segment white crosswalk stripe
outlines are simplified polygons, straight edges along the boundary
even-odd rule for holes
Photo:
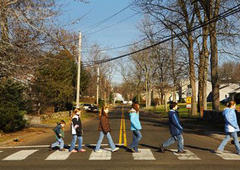
[[[4,160],[23,160],[27,158],[29,156],[39,150],[22,150],[20,151],[19,151],[3,159]]]
[[[221,157],[222,159],[227,160],[240,160],[240,155],[238,155],[234,153],[227,151],[222,152],[224,153],[216,153],[216,155]]]
[[[70,156],[71,152],[67,151],[69,150],[63,151],[58,151],[58,150],[54,152],[48,156],[45,160],[65,160]]]
[[[133,156],[134,160],[156,160],[154,156],[153,155],[152,151],[149,149],[139,149],[140,152],[138,153],[133,153]]]
[[[170,150],[175,154],[173,155],[176,155],[179,160],[201,160],[199,157],[189,150],[184,150],[187,152],[185,153],[179,153],[181,154],[177,153],[177,150],[173,149]]]
[[[103,152],[96,152],[92,151],[91,156],[90,154],[89,160],[111,160],[111,157],[112,153],[110,149],[111,148],[108,148],[100,150]]]

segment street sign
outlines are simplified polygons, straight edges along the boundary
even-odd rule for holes
[[[186,103],[189,104],[191,104],[191,97],[187,97],[186,99]]]
[[[189,95],[186,99],[186,107],[187,109],[191,109],[191,97]]]
[[[191,109],[191,104],[186,104],[186,108],[189,109]]]

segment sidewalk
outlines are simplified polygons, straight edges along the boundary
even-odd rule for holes
[[[56,127],[51,124],[49,125],[43,124],[39,124],[41,125],[34,125],[34,127],[26,128],[20,131],[7,134],[5,134],[2,136],[0,136],[0,146],[17,146],[22,144],[26,144],[32,141],[37,140],[40,138],[47,138],[53,135],[53,127]],[[90,117],[88,118],[83,120],[83,123],[86,123],[94,119],[96,117]],[[65,131],[71,130],[70,129],[70,125],[67,125],[65,129]]]

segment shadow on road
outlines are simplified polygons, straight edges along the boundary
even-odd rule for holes
[[[208,148],[204,148],[197,146],[187,145],[183,145],[186,147],[199,150],[206,151],[213,153],[215,151],[213,150]]]

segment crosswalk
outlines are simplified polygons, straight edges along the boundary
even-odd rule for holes
[[[133,153],[133,156],[134,160],[156,160],[154,156],[153,155],[153,154],[150,149],[139,149],[140,152],[138,153]]]
[[[177,153],[177,150],[171,149],[171,150],[174,154],[175,155],[176,155],[179,160],[201,160],[198,156],[189,150],[184,150],[187,152],[183,154],[181,154]]]
[[[39,150],[22,150],[20,151],[19,151],[3,159],[4,160],[24,160],[25,159],[32,154],[37,151]]]
[[[65,160],[69,157],[71,153],[70,152],[66,150],[67,151],[58,151],[58,150],[54,152],[48,156],[45,160]]]
[[[89,160],[111,160],[112,153],[111,152],[110,148],[106,148],[106,149],[101,150],[101,152],[96,152],[92,151],[91,156],[90,154]]]
[[[38,152],[40,152],[40,150],[34,149],[22,149],[10,154],[11,155],[5,156],[6,157],[0,159],[0,161],[19,161],[31,158],[31,156]],[[118,155],[118,153],[112,153],[110,148],[105,148],[100,151],[102,152],[97,152],[91,151],[90,155],[88,156],[88,160],[92,161],[96,160],[100,160],[102,161],[106,160],[111,160],[115,156],[113,155]],[[154,151],[153,153],[151,149],[139,149],[140,153],[125,153],[128,154],[132,154],[132,160],[137,160],[152,161],[159,160],[159,158],[156,158],[155,154],[160,154],[155,152]],[[181,154],[177,153],[177,150],[171,149],[170,151],[174,157],[175,157],[179,160],[184,161],[190,160],[199,161],[203,160],[196,154],[189,150],[184,150],[187,152],[183,154]],[[49,152],[49,155],[45,158],[43,159],[47,161],[58,160],[68,160],[72,153],[67,151],[58,151],[58,150],[53,152]],[[240,155],[227,151],[222,152],[224,153],[210,153],[224,160],[240,160]],[[0,157],[1,155],[2,154],[6,152],[4,151],[0,151]]]

